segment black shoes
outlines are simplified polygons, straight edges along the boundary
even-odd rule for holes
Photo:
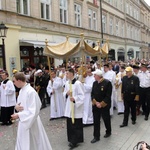
[[[94,125],[92,124],[83,124],[83,127],[88,127]]]
[[[123,112],[119,112],[118,115],[125,114]]]
[[[127,125],[128,124],[124,124],[124,123],[120,125],[120,128],[126,127]],[[135,125],[136,123],[136,121],[132,121],[132,124]]]
[[[46,108],[46,105],[42,106],[44,105],[42,105],[41,109]]]
[[[146,115],[144,119],[146,122],[148,119],[148,117]]]
[[[91,143],[95,143],[99,141],[101,139],[97,138],[94,138],[91,142]]]
[[[111,133],[108,134],[107,132],[104,136],[104,138],[107,138],[111,136]]]
[[[132,124],[135,125],[136,123],[136,121],[132,121]]]
[[[12,125],[12,122],[8,122],[7,124],[6,122],[6,126]]]
[[[6,125],[7,126],[12,125],[12,122],[10,121],[6,123],[1,123],[2,126]]]
[[[6,125],[6,123],[1,123],[2,126]]]
[[[49,120],[51,121],[57,119],[55,118],[50,118]]]
[[[120,124],[120,128],[128,126],[126,124],[122,124],[121,126]]]
[[[77,144],[69,143],[69,145],[67,145],[71,148],[69,149],[71,150],[78,146]]]

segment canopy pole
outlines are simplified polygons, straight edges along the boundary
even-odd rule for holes
[[[109,37],[108,39],[107,37],[106,42],[108,45],[108,53],[106,59],[107,57],[107,63],[108,61],[109,49]]]
[[[98,45],[99,53],[99,58],[100,70],[102,66],[101,58],[101,55],[102,53],[100,45],[100,41],[98,39],[98,43],[97,41]]]
[[[68,58],[66,58],[66,70],[68,67]]]
[[[48,55],[47,58],[49,69],[50,77],[51,79],[51,68],[50,57]]]
[[[47,56],[48,68],[49,66],[50,79],[51,81],[51,67],[50,58],[51,57]],[[48,45],[48,40],[46,39],[45,38],[46,49]]]

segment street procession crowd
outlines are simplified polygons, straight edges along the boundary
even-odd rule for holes
[[[56,68],[53,66],[45,66],[41,65],[37,68],[33,64],[27,67],[25,67],[19,72],[15,69],[13,69],[13,78],[9,77],[7,71],[0,70],[1,81],[0,90],[0,102],[1,112],[0,119],[1,125],[11,125],[16,120],[18,120],[18,127],[16,145],[15,150],[51,150],[52,148],[39,116],[40,110],[44,108],[50,103],[50,110],[49,119],[50,121],[61,118],[66,118],[67,137],[69,144],[69,148],[72,149],[76,148],[80,143],[84,142],[84,134],[83,130],[84,126],[93,125],[93,138],[91,141],[92,145],[100,140],[100,130],[101,118],[103,119],[106,131],[104,138],[110,137],[112,132],[111,117],[113,120],[114,111],[116,108],[118,115],[122,115],[122,123],[120,123],[120,128],[127,127],[129,123],[129,115],[131,115],[131,124],[135,125],[138,120],[138,115],[143,115],[143,120],[147,121],[149,119],[150,107],[150,62],[147,60],[141,59],[143,60],[132,60],[127,62],[117,61],[103,61],[99,63],[99,61],[91,61],[87,64],[81,63],[74,63],[69,61],[65,65],[64,63]],[[147,149],[144,142],[143,150]]]

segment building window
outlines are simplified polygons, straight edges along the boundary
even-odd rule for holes
[[[129,14],[129,6],[127,2],[126,5],[126,13]]]
[[[127,31],[127,37],[130,38],[130,26],[128,24]]]
[[[121,26],[120,30],[121,28],[120,35],[122,37],[124,37],[124,23],[123,21]]]
[[[130,30],[130,37],[132,40],[133,36],[133,29],[131,25]]]
[[[97,30],[97,18],[96,13],[97,12],[93,11],[93,30]]]
[[[102,15],[102,20],[103,32],[106,33],[106,28],[107,24],[106,19],[106,15]]]
[[[67,0],[60,0],[60,22],[63,23],[67,24],[68,22],[68,5]]]
[[[137,19],[136,16],[136,9],[134,9],[134,18]]]
[[[136,27],[135,29],[135,40],[138,40],[138,37],[136,36],[138,36]]]
[[[120,0],[120,10],[123,11],[123,0]]]
[[[118,0],[115,0],[114,3],[115,3],[115,7],[118,8]]]
[[[119,21],[120,20],[116,19],[116,36],[119,36]]]
[[[51,9],[51,4],[50,0],[41,0],[41,18],[46,19],[50,20],[48,19],[50,19]]]
[[[1,0],[0,1],[0,9],[2,9],[1,2]]]
[[[113,34],[113,20],[114,19],[110,18],[110,29],[109,30],[111,31],[109,31],[112,36]]]
[[[133,26],[132,29],[132,39],[135,39],[135,30]]]
[[[138,51],[136,51],[136,57],[138,60],[140,56],[140,52]]]
[[[81,27],[81,5],[75,4],[74,4],[75,18],[75,24],[77,27]]]
[[[132,17],[132,6],[130,4],[130,14]]]
[[[109,2],[112,6],[113,3],[113,0],[108,0],[108,4]]]
[[[16,4],[17,12],[18,13],[26,15],[29,15],[30,13],[30,9],[28,8],[30,8],[29,4],[30,0],[16,0]]]
[[[88,11],[89,25],[89,29],[93,30],[97,30],[97,16],[96,12],[90,9]]]
[[[139,20],[139,13],[137,9],[136,15],[136,19]]]
[[[88,12],[88,19],[89,21],[88,20],[89,24],[89,29],[92,29],[92,10],[89,9]]]
[[[141,33],[139,28],[138,30],[138,39],[140,42],[141,38]]]

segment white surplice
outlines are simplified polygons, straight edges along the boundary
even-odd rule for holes
[[[0,88],[0,106],[5,107],[15,106],[16,104],[16,97],[15,88],[13,82],[10,80],[9,79],[5,85],[2,81]]]
[[[84,89],[85,96],[84,105],[83,120],[83,124],[93,124],[93,116],[92,107],[91,94],[93,83],[95,80],[94,76],[92,75],[93,76],[88,76],[85,78]]]
[[[51,79],[49,82],[47,88],[47,92],[51,98],[50,99],[51,102],[49,103],[51,104],[50,107],[50,118],[58,118],[64,116],[65,102],[63,96],[63,86],[62,88],[63,83],[61,78],[57,77],[55,77],[54,79],[53,77],[53,82],[52,84]],[[54,89],[54,92],[56,93],[52,94],[51,94]]]
[[[111,82],[112,86],[112,93],[111,98],[111,102],[110,115],[113,115],[114,99],[114,87],[116,75],[114,71],[111,70],[111,71],[104,72],[103,77]]]
[[[74,118],[82,118],[83,116],[83,111],[84,97],[85,99],[84,94],[84,88],[81,82],[77,80],[73,85],[72,83],[72,96],[75,100],[74,107]],[[65,114],[63,115],[69,118],[71,118],[71,105],[70,96],[66,97],[66,93],[70,90],[70,85],[68,80],[65,85],[65,88],[63,93],[64,97],[66,100]]]
[[[18,104],[21,103],[20,105],[23,106],[24,110],[19,112],[18,111],[19,119],[17,136],[16,146],[15,150],[52,150],[51,146],[46,133],[39,116],[41,105],[41,101],[37,93],[30,85],[31,84],[27,84],[20,90],[18,98]]]

